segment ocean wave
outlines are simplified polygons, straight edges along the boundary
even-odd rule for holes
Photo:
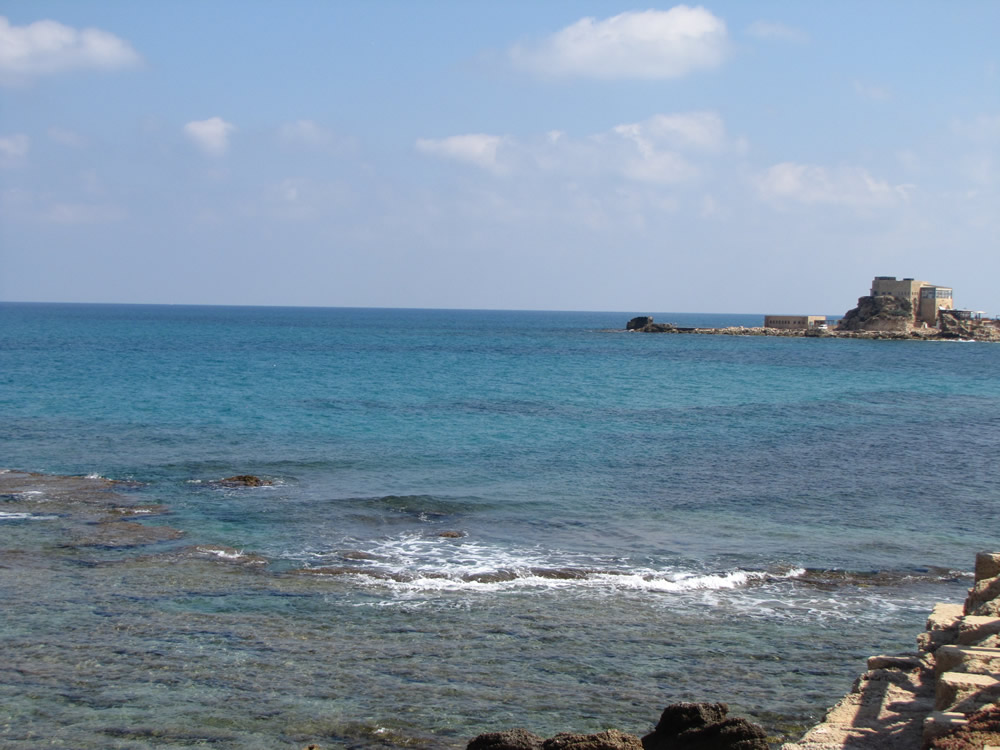
[[[37,514],[26,512],[6,512],[0,511],[0,522],[4,521],[25,520],[36,520],[40,521],[47,520],[56,520],[60,516],[47,514]]]

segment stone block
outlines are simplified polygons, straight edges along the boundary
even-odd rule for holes
[[[894,656],[884,655],[870,656],[867,661],[867,670],[894,669],[905,671],[910,671],[920,668],[924,662],[918,655],[898,655]]]
[[[935,710],[957,712],[968,714],[1000,699],[1000,681],[995,676],[957,672],[945,672],[939,676],[936,683]]]
[[[978,582],[982,580],[995,577],[1000,576],[1000,552],[981,552],[976,554],[975,565],[975,581]]]
[[[939,675],[945,672],[957,671],[981,673],[1000,673],[1000,649],[969,646],[950,645],[942,645],[935,653],[935,663],[934,667],[935,675]]]
[[[1000,618],[996,617],[974,616],[966,616],[961,619],[958,630],[957,644],[962,645],[975,645],[980,641],[994,635],[1000,634]]]
[[[927,621],[926,628],[929,631],[947,630],[956,627],[964,613],[963,605],[948,603],[938,603],[934,607]]]
[[[976,609],[982,605],[997,599],[1000,595],[1000,578],[994,577],[977,581],[974,586],[970,589],[964,607],[964,614],[973,614]]]

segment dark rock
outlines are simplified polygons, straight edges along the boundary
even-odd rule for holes
[[[542,750],[543,742],[541,737],[522,728],[518,728],[499,732],[480,734],[468,743],[467,750]]]
[[[641,750],[642,744],[639,738],[615,729],[611,729],[597,734],[589,734],[561,733],[545,741],[543,745],[543,750]]]
[[[742,718],[725,718],[728,711],[727,705],[722,703],[682,703],[668,706],[664,711],[654,732],[642,738],[642,744],[645,750],[769,750],[765,732],[761,727]]]
[[[724,703],[678,703],[667,706],[662,713],[654,732],[673,736],[689,729],[701,727],[719,722],[726,718],[728,711],[728,705]]]
[[[219,480],[219,483],[227,486],[244,486],[251,487],[266,486],[273,485],[271,481],[263,479],[253,475],[236,475]]]
[[[653,323],[653,318],[650,316],[637,316],[628,321],[626,326],[626,330],[640,330]]]
[[[444,538],[461,538],[465,535],[462,532],[453,530],[445,531],[438,534],[439,537]]]

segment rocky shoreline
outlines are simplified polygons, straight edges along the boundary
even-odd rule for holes
[[[926,630],[917,637],[917,652],[869,657],[868,670],[858,677],[849,693],[827,712],[822,722],[807,731],[800,741],[782,744],[781,750],[1000,750],[1000,553],[981,553],[976,556],[975,581],[964,604],[938,603],[927,621]],[[593,735],[562,733],[545,740],[523,728],[480,735],[469,742],[466,750],[767,750],[769,745],[763,728],[744,719],[728,717],[726,704],[684,703],[667,706],[653,732],[641,737],[613,729]]]
[[[783,329],[760,327],[733,326],[718,328],[693,328],[679,327],[669,323],[654,323],[652,316],[638,316],[628,321],[625,331],[647,333],[788,337],[801,338],[823,338],[922,341],[977,341],[1000,342],[1000,328],[985,325],[955,329],[917,328],[893,330]]]

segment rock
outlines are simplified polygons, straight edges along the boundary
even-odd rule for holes
[[[544,740],[541,737],[523,728],[518,728],[499,732],[480,734],[468,743],[467,750],[542,750]]]
[[[964,610],[965,614],[979,614],[976,611],[983,604],[990,603],[1000,597],[1000,577],[981,579],[977,581],[970,591],[965,603]]]
[[[909,300],[896,298],[890,295],[860,297],[858,301],[858,306],[848,311],[837,326],[837,331],[880,331],[903,332],[912,328],[914,321],[912,305]]]
[[[679,703],[670,705],[665,708],[653,733],[673,736],[689,729],[701,727],[722,721],[726,718],[728,711],[728,705],[724,703]]]
[[[439,537],[444,538],[450,538],[452,539],[465,537],[462,532],[453,530],[448,531],[444,531],[438,534]]]
[[[218,483],[227,486],[245,486],[250,487],[269,486],[273,484],[270,480],[262,479],[253,475],[236,475],[219,480]]]
[[[659,332],[663,333],[670,332],[677,332],[676,326],[670,323],[660,324],[654,323],[652,316],[638,316],[629,320],[626,326],[626,330],[641,332]]]
[[[668,706],[664,711],[654,732],[644,737],[641,742],[645,750],[768,750],[769,746],[764,729],[742,718],[725,718],[729,707],[722,703],[682,703]]]
[[[989,578],[1000,576],[1000,553],[992,552],[981,552],[976,554],[975,565],[975,581],[977,582]]]
[[[642,750],[642,743],[638,737],[614,729],[595,734],[588,734],[560,733],[544,742],[542,750]]]

